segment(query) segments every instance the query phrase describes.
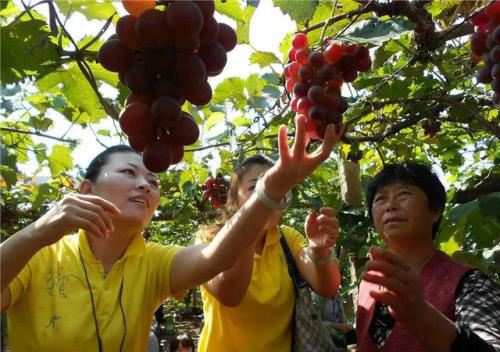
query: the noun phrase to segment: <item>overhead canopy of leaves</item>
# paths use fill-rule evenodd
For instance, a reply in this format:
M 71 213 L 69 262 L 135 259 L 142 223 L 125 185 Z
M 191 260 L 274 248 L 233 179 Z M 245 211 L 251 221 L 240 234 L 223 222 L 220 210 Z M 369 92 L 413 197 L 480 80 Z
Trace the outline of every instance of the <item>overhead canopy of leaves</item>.
M 436 46 L 421 42 L 414 29 L 419 25 L 396 9 L 391 16 L 379 16 L 364 7 L 382 2 L 273 0 L 273 5 L 297 24 L 280 42 L 278 52 L 253 50 L 248 60 L 262 71 L 249 73 L 244 66 L 239 76 L 224 78 L 214 89 L 212 102 L 199 109 L 189 104 L 184 106 L 203 127 L 201 142 L 187 148 L 183 163 L 161 176 L 162 200 L 151 231 L 156 240 L 187 244 L 191 239 L 190 235 L 201 223 L 213 221 L 216 214 L 202 197 L 200 186 L 214 172 L 229 174 L 233 166 L 247 156 L 257 152 L 277 156 L 276 137 L 279 125 L 286 124 L 293 134 L 294 113 L 290 111 L 291 98 L 285 91 L 282 69 L 287 63 L 292 37 L 296 31 L 307 33 L 312 49 L 323 49 L 329 40 L 368 45 L 373 63 L 372 69 L 362 74 L 351 84 L 343 86 L 342 93 L 348 100 L 350 109 L 344 114 L 345 132 L 344 143 L 336 149 L 335 155 L 294 191 L 294 206 L 284 220 L 300 229 L 308 209 L 324 204 L 338 208 L 343 230 L 339 243 L 348 252 L 365 255 L 369 244 L 376 243 L 377 237 L 369 227 L 369 220 L 361 209 L 348 209 L 341 201 L 336 161 L 360 151 L 363 155 L 359 163 L 363 183 L 386 163 L 410 160 L 424 161 L 439 166 L 447 185 L 449 201 L 458 192 L 466 189 L 473 192 L 487 175 L 500 175 L 499 117 L 498 108 L 491 103 L 491 86 L 477 83 L 474 76 L 483 65 L 472 62 L 465 18 L 488 3 L 453 0 L 428 2 L 422 8 L 422 17 L 434 21 L 427 38 L 437 38 L 452 27 L 456 36 Z M 108 136 L 124 138 L 117 128 L 103 127 L 112 110 L 119 112 L 129 91 L 118 81 L 118 75 L 105 70 L 96 62 L 96 54 L 104 38 L 94 38 L 119 7 L 107 1 L 54 1 L 62 24 L 78 13 L 96 25 L 96 31 L 76 41 L 80 53 L 71 45 L 74 33 L 63 31 L 60 24 L 45 17 L 48 4 L 43 1 L 28 10 L 18 7 L 12 2 L 0 2 L 1 40 L 1 92 L 0 111 L 4 117 L 0 122 L 1 164 L 2 234 L 8 236 L 37 216 L 72 186 L 62 175 L 79 176 L 72 169 L 78 162 L 73 155 L 74 147 Z M 466 204 L 449 204 L 437 242 L 442 250 L 473 262 L 492 273 L 498 266 L 498 236 L 500 213 L 498 192 L 476 197 Z M 239 45 L 248 45 L 259 1 L 216 0 L 216 11 L 236 27 Z M 55 133 L 56 116 L 70 124 L 69 130 L 76 127 L 94 132 L 92 141 L 68 139 L 67 131 Z M 432 138 L 424 134 L 422 125 L 427 119 L 441 122 L 440 131 Z M 30 160 L 35 160 L 38 166 L 33 175 L 24 175 L 18 170 Z M 33 180 L 42 173 L 44 167 L 51 175 L 33 185 Z M 91 75 L 82 73 L 82 66 L 90 71 Z M 111 29 L 119 17 L 113 16 Z

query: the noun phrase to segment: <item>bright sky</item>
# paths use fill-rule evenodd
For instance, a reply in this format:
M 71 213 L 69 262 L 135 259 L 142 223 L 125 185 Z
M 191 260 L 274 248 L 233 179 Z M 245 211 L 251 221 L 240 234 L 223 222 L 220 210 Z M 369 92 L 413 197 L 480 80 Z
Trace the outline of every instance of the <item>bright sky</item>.
M 258 50 L 274 52 L 280 58 L 279 45 L 284 36 L 296 28 L 295 22 L 291 20 L 289 16 L 283 14 L 279 9 L 275 8 L 270 0 L 261 0 L 253 16 L 250 28 L 250 44 Z M 50 117 L 54 119 L 54 125 L 47 134 L 60 137 L 70 128 L 69 133 L 64 134 L 66 139 L 77 139 L 86 141 L 76 148 L 73 154 L 75 164 L 85 168 L 94 156 L 104 149 L 96 140 L 96 137 L 90 129 L 82 129 L 77 126 L 73 126 L 65 119 L 53 113 Z M 213 89 L 224 79 L 233 76 L 245 77 L 254 72 L 262 72 L 258 65 L 250 65 L 249 57 L 253 49 L 247 45 L 239 45 L 228 54 L 228 61 L 223 73 L 216 77 L 210 78 L 209 81 Z M 89 22 L 82 15 L 76 14 L 71 17 L 66 26 L 73 37 L 78 40 L 85 35 L 95 35 L 101 28 L 103 22 L 93 21 Z M 31 175 L 36 167 L 36 160 L 20 166 L 21 171 Z M 99 136 L 99 141 L 108 146 L 120 143 L 119 139 Z M 95 128 L 95 131 L 106 128 L 114 130 L 112 119 L 108 119 Z M 226 17 L 216 14 L 217 21 L 230 24 L 235 29 L 235 22 Z M 50 148 L 55 142 L 49 139 L 37 137 L 32 137 L 37 142 L 43 142 Z M 118 1 L 116 6 L 121 15 L 126 14 Z M 114 33 L 114 27 L 103 37 L 105 38 Z M 114 95 L 112 91 L 103 91 L 104 95 Z M 38 6 L 39 11 L 45 10 L 47 6 Z M 49 171 L 45 170 L 42 176 L 49 176 Z M 269 23 L 273 23 L 271 31 L 270 29 Z M 19 0 L 14 1 L 19 6 Z

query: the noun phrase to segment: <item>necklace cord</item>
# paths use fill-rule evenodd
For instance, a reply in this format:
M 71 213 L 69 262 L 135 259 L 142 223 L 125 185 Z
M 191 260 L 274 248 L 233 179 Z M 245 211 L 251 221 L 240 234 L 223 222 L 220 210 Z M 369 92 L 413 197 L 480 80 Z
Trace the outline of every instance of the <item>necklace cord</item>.
M 81 253 L 80 247 L 78 247 L 79 255 L 82 266 L 83 267 L 86 280 L 90 295 L 92 308 L 93 315 L 96 332 L 98 347 L 99 352 L 103 351 L 102 345 L 102 341 L 100 336 L 97 318 L 96 313 L 95 305 L 93 295 L 88 276 L 85 264 L 84 263 Z
M 100 335 L 97 318 L 95 304 L 92 290 L 90 284 L 85 264 L 84 263 L 80 248 L 78 247 L 79 256 L 84 272 L 87 285 L 90 295 L 92 307 L 92 310 L 94 321 L 96 333 L 98 348 L 98 352 L 103 352 L 102 341 Z M 126 319 L 122 302 L 122 297 L 124 282 L 124 278 L 122 277 L 119 294 L 119 303 L 124 329 L 124 331 L 120 345 L 120 352 L 122 352 L 125 340 L 127 330 Z

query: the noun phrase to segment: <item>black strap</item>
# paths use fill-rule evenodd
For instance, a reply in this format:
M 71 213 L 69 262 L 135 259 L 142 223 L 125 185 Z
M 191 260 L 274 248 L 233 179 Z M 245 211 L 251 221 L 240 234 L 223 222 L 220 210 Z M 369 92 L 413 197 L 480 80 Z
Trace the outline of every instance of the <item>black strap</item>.
M 289 247 L 284 235 L 280 235 L 280 243 L 283 249 L 287 263 L 289 274 L 292 279 L 293 284 L 296 298 L 298 294 L 298 289 L 310 285 L 303 278 L 299 271 L 294 258 Z M 292 348 L 292 352 L 296 352 L 295 331 L 296 331 L 295 320 L 295 316 L 296 312 L 294 307 L 293 315 L 292 332 L 292 342 L 291 346 Z
M 281 234 L 280 241 L 281 245 L 283 249 L 287 263 L 290 276 L 292 279 L 296 293 L 298 288 L 302 288 L 310 285 L 304 279 L 300 273 L 296 264 L 295 260 L 287 243 L 285 236 Z

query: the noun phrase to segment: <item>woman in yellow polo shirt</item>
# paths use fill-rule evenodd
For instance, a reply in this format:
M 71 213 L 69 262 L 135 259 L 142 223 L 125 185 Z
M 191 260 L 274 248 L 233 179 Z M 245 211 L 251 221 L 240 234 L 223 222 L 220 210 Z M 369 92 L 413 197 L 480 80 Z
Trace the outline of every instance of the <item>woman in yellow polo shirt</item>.
M 329 154 L 333 146 L 340 138 L 333 125 L 329 126 L 322 146 L 313 154 L 308 155 L 305 151 L 307 139 L 304 119 L 298 119 L 294 145 L 290 150 L 287 140 L 286 129 L 283 125 L 279 130 L 280 160 L 264 177 L 261 196 L 253 196 L 210 244 L 183 248 L 143 242 L 142 232 L 149 223 L 160 202 L 160 193 L 157 177 L 145 168 L 141 156 L 126 146 L 111 147 L 99 155 L 92 161 L 80 186 L 80 193 L 65 196 L 43 216 L 2 243 L 0 247 L 1 269 L 1 311 L 7 310 L 9 325 L 9 339 L 12 351 L 146 351 L 151 318 L 157 306 L 167 297 L 203 283 L 219 273 L 233 266 L 239 255 L 251 244 L 271 215 L 265 201 L 281 199 L 298 182 L 309 175 Z
M 289 274 L 285 257 L 280 242 L 280 234 L 284 236 L 302 275 L 316 292 L 326 297 L 331 297 L 337 293 L 340 281 L 340 272 L 333 259 L 333 248 L 338 232 L 338 224 L 332 208 L 323 208 L 318 212 L 313 212 L 307 217 L 305 226 L 307 241 L 301 234 L 289 227 L 277 227 L 283 210 L 270 210 L 266 223 L 256 235 L 254 244 L 242 252 L 234 265 L 229 269 L 224 271 L 202 286 L 201 292 L 204 306 L 205 322 L 199 341 L 199 352 L 226 351 L 251 352 L 291 352 L 292 324 L 295 297 L 292 280 Z M 234 171 L 231 177 L 227 203 L 221 214 L 221 223 L 238 216 L 233 214 L 246 205 L 253 194 L 260 177 L 270 171 L 275 163 L 260 154 L 246 159 Z M 197 234 L 198 241 L 211 243 L 218 240 L 220 234 L 217 225 L 203 227 Z

